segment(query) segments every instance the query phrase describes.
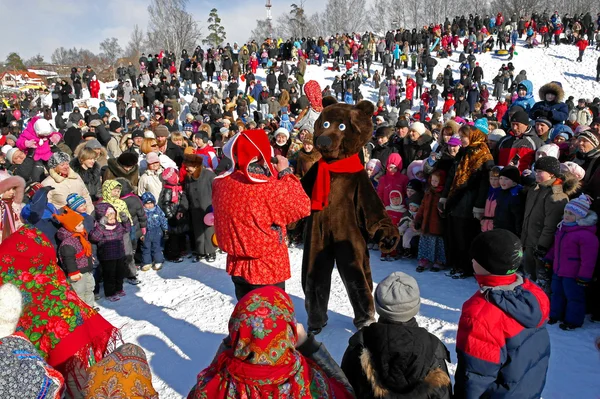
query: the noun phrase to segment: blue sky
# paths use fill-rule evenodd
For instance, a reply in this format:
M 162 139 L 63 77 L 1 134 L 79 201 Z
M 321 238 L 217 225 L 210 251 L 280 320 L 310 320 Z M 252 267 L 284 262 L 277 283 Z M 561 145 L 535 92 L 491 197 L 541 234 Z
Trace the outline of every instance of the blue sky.
M 48 62 L 54 49 L 62 46 L 67 48 L 80 47 L 87 48 L 96 53 L 99 52 L 99 43 L 107 37 L 116 37 L 123 48 L 126 47 L 132 27 L 136 23 L 145 29 L 148 22 L 147 12 L 148 0 L 57 0 L 22 0 L 18 1 L 0 0 L 0 9 L 3 17 L 2 28 L 4 40 L 0 40 L 0 60 L 4 60 L 10 52 L 17 51 L 24 60 L 40 52 Z M 227 41 L 246 41 L 257 19 L 265 19 L 265 0 L 231 0 L 219 2 L 214 0 L 190 0 L 188 9 L 201 24 L 203 33 L 207 33 L 206 24 L 209 10 L 214 7 L 218 9 L 227 33 Z M 272 0 L 274 18 L 283 13 L 289 11 L 290 4 L 298 0 Z M 309 14 L 325 8 L 325 0 L 305 0 L 305 7 Z

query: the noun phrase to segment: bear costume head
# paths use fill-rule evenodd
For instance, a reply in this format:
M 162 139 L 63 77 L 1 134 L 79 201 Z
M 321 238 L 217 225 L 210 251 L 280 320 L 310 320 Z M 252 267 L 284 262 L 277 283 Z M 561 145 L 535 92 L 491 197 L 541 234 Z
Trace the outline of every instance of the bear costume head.
M 358 153 L 363 146 L 372 138 L 373 128 L 372 116 L 375 110 L 374 105 L 368 101 L 361 101 L 356 105 L 351 105 L 343 103 L 338 103 L 334 97 L 328 96 L 323 99 L 323 110 L 314 125 L 314 144 L 321 154 L 323 159 L 327 162 L 331 162 L 349 157 Z

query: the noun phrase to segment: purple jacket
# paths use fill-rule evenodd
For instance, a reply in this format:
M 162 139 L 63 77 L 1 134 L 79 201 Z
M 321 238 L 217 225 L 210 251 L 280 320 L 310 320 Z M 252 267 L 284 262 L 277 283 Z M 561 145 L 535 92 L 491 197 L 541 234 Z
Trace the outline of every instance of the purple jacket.
M 576 278 L 586 281 L 592 280 L 593 274 L 598 254 L 599 246 L 599 242 L 596 233 L 597 214 L 592 211 L 584 218 L 579 220 L 577 225 L 571 226 L 560 225 L 555 235 L 554 243 L 545 258 L 553 263 L 553 267 L 554 273 L 561 277 Z
M 114 229 L 108 230 L 103 223 L 102 219 L 105 215 L 108 208 L 115 208 L 107 203 L 101 203 L 96 205 L 95 210 L 96 223 L 94 228 L 89 235 L 90 242 L 97 243 L 97 254 L 100 261 L 118 260 L 125 256 L 124 240 L 124 236 L 129 234 L 131 227 L 131 223 L 128 218 L 121 223 L 117 223 Z

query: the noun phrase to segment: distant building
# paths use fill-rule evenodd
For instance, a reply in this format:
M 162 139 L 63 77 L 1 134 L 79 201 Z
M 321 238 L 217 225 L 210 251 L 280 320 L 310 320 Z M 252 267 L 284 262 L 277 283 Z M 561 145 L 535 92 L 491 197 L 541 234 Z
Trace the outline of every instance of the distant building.
M 11 87 L 16 88 L 27 85 L 44 85 L 45 83 L 44 79 L 41 76 L 34 72 L 28 71 L 8 71 L 0 73 L 0 84 L 4 87 Z

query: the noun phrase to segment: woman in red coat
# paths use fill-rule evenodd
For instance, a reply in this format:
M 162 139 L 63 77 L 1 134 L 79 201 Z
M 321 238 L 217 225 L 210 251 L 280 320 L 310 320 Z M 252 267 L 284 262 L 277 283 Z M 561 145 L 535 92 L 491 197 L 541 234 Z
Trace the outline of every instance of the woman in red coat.
M 275 285 L 281 288 L 285 288 L 285 281 L 291 277 L 288 249 L 285 239 L 287 233 L 286 226 L 310 214 L 310 201 L 297 177 L 293 175 L 286 158 L 278 156 L 276 165 L 271 163 L 272 152 L 267 135 L 264 130 L 245 130 L 235 135 L 222 150 L 235 164 L 232 168 L 215 179 L 213 185 L 213 207 L 215 219 L 214 223 L 216 238 L 220 248 L 227 253 L 227 273 L 232 276 L 238 300 L 257 287 L 268 285 Z
M 96 76 L 94 76 L 93 75 L 92 80 L 90 83 L 90 92 L 91 98 L 99 98 L 100 85 L 98 80 Z

